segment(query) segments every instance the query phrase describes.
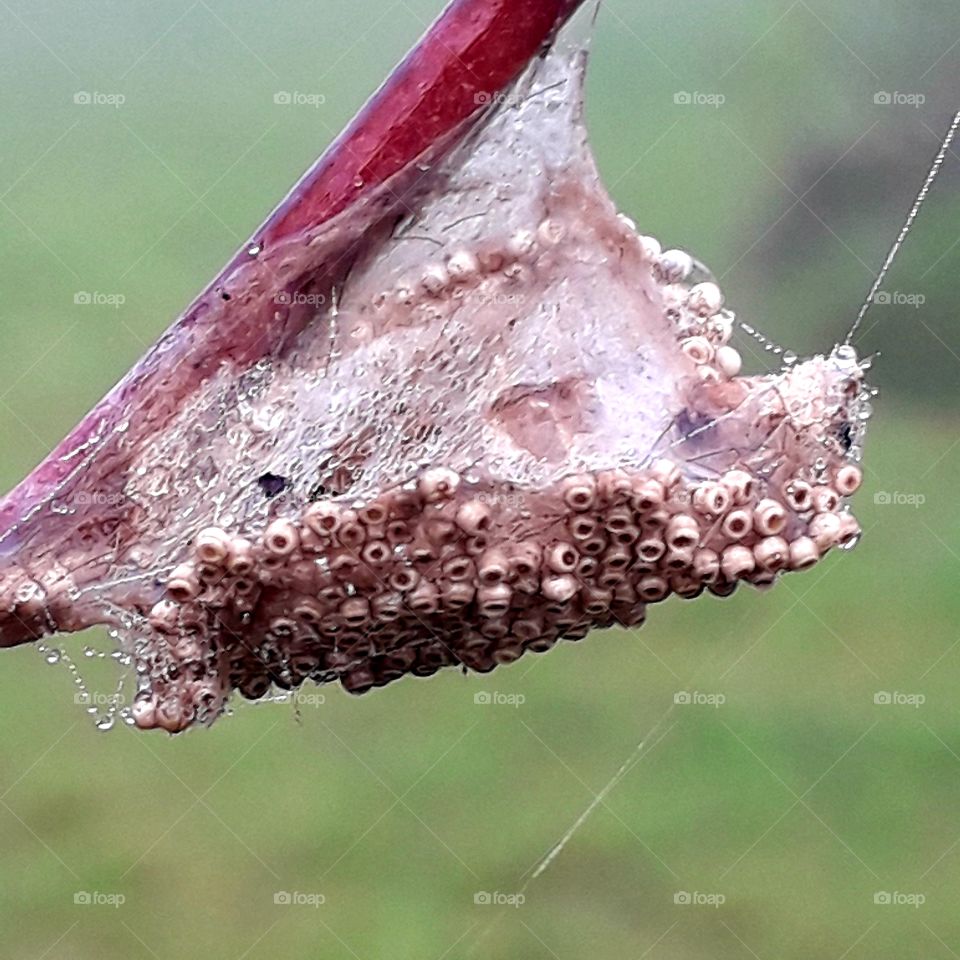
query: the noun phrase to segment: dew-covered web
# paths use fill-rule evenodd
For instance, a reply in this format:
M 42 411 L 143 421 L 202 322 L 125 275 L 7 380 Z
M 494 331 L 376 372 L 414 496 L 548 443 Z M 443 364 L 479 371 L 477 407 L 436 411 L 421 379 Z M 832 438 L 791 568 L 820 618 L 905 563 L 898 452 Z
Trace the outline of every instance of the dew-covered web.
M 960 126 L 960 110 L 953 118 L 929 169 L 926 177 L 900 231 L 890 249 L 844 341 L 847 345 L 852 342 L 861 325 L 864 318 L 879 291 L 888 272 L 901 249 L 919 214 L 942 167 Z
M 220 716 L 234 691 L 253 701 L 312 682 L 337 682 L 353 693 L 448 666 L 482 673 L 603 627 L 643 624 L 649 605 L 671 596 L 728 595 L 742 582 L 768 586 L 787 570 L 802 570 L 860 535 L 846 500 L 856 489 L 869 394 L 855 352 L 847 345 L 802 362 L 764 342 L 783 367 L 774 373 L 745 377 L 731 338 L 737 321 L 717 286 L 687 252 L 665 248 L 618 212 L 599 179 L 583 121 L 584 13 L 510 86 L 452 136 L 331 220 L 272 243 L 256 238 L 223 281 L 180 319 L 92 418 L 94 428 L 81 444 L 58 451 L 62 480 L 13 522 L 0 543 L 10 569 L 0 585 L 0 636 L 33 637 L 106 623 L 137 679 L 126 721 L 176 732 Z

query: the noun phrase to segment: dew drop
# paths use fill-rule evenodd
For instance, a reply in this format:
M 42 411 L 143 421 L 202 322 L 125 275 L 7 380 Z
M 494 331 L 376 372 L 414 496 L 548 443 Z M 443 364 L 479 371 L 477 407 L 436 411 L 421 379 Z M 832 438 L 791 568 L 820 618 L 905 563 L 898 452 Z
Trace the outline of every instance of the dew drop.
M 249 256 L 254 257 L 258 256 L 262 250 L 262 246 L 258 243 L 254 242 L 248 246 L 246 251 Z
M 855 549 L 862 539 L 862 533 L 858 532 L 842 543 L 838 544 L 838 548 L 845 551 L 849 551 Z
M 797 362 L 798 358 L 797 354 L 792 351 L 788 350 L 784 352 L 782 357 L 784 365 L 791 366 Z

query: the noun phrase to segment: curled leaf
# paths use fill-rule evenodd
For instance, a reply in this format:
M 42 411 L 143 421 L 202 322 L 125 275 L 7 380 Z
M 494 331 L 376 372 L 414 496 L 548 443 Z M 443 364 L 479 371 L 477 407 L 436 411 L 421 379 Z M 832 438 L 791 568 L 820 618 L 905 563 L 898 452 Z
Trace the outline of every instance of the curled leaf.
M 784 571 L 807 568 L 834 546 L 855 543 L 859 528 L 843 504 L 856 489 L 865 397 L 860 365 L 849 346 L 760 377 L 743 377 L 720 290 L 682 251 L 666 250 L 618 213 L 598 178 L 582 118 L 586 9 L 556 33 L 576 4 L 525 4 L 530 20 L 498 55 L 481 56 L 509 5 L 456 3 L 369 108 L 134 371 L 6 502 L 0 634 L 5 645 L 103 622 L 117 628 L 139 669 L 134 722 L 175 732 L 220 715 L 233 689 L 252 699 L 312 679 L 360 692 L 408 674 L 425 676 L 448 664 L 482 672 L 599 627 L 642 624 L 648 605 L 672 595 L 728 594 L 742 581 L 768 586 Z M 446 45 L 460 50 L 461 86 L 428 55 Z M 404 133 L 386 122 L 401 107 L 420 108 L 430 106 Z

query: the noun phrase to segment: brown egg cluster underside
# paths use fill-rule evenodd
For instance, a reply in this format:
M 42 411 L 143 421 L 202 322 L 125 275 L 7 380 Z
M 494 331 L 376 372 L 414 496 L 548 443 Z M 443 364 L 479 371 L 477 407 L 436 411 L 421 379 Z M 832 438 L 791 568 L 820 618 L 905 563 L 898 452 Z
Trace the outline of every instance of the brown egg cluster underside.
M 761 490 L 751 474 L 734 469 L 714 481 L 687 485 L 675 463 L 663 459 L 639 472 L 616 471 L 569 477 L 551 492 L 492 491 L 442 467 L 426 470 L 417 481 L 359 507 L 315 501 L 297 519 L 274 520 L 256 544 L 209 527 L 194 539 L 192 559 L 171 572 L 166 597 L 151 611 L 150 624 L 167 642 L 140 651 L 145 679 L 133 713 L 138 725 L 176 731 L 218 715 L 231 689 L 256 700 L 273 686 L 290 689 L 308 679 L 340 682 L 349 692 L 360 693 L 408 674 L 426 676 L 449 664 L 484 673 L 528 651 L 545 652 L 560 639 L 580 640 L 593 628 L 643 623 L 646 606 L 674 594 L 691 599 L 706 590 L 725 597 L 743 580 L 759 586 L 771 583 L 781 571 L 809 568 L 831 547 L 852 541 L 860 530 L 842 502 L 860 484 L 860 470 L 845 464 L 818 487 L 796 477 L 777 490 Z

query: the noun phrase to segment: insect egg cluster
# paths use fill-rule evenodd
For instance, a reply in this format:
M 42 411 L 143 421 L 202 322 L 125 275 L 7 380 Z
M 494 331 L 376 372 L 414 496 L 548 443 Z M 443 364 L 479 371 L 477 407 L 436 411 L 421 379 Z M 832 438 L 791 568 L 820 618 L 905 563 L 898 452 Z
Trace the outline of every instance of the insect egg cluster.
M 860 485 L 860 469 L 844 464 L 816 487 L 797 477 L 772 490 L 742 470 L 731 470 L 714 480 L 690 484 L 677 463 L 662 458 L 644 469 L 568 476 L 552 491 L 505 497 L 442 466 L 425 470 L 416 481 L 365 503 L 313 502 L 298 518 L 274 520 L 256 543 L 212 527 L 197 533 L 191 558 L 169 573 L 165 597 L 150 611 L 149 623 L 168 643 L 140 653 L 150 664 L 133 715 L 139 725 L 176 731 L 216 713 L 232 687 L 254 700 L 275 687 L 290 689 L 308 679 L 338 682 L 358 694 L 408 674 L 425 677 L 450 664 L 483 673 L 530 652 L 546 652 L 560 639 L 579 640 L 596 627 L 641 625 L 648 606 L 673 594 L 690 599 L 707 590 L 726 597 L 743 581 L 759 586 L 770 584 L 782 571 L 808 568 L 833 547 L 853 542 L 860 529 L 841 504 Z M 255 617 L 265 637 L 254 648 L 245 638 Z M 531 528 L 528 517 L 551 518 Z

